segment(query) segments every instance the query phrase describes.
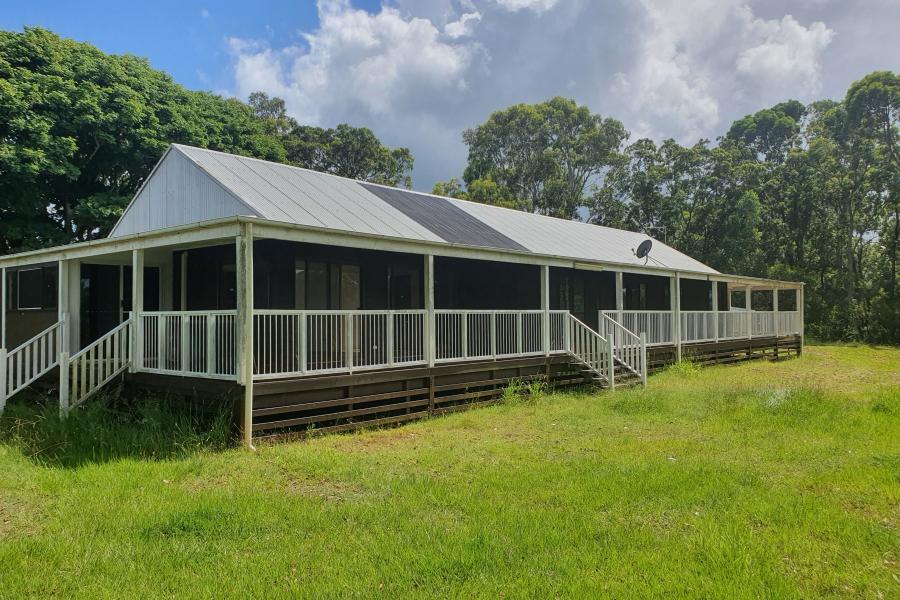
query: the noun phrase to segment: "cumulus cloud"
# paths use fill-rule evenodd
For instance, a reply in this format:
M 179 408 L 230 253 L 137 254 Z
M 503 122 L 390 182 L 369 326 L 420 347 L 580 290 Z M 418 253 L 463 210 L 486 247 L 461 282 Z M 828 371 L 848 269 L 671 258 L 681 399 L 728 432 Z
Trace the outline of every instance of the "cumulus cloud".
M 414 186 L 429 190 L 434 181 L 460 175 L 467 155 L 460 136 L 463 130 L 484 121 L 493 111 L 517 102 L 538 102 L 556 95 L 566 95 L 602 114 L 618 117 L 635 136 L 674 137 L 685 143 L 720 134 L 733 119 L 791 97 L 807 101 L 826 93 L 841 96 L 849 83 L 866 72 L 836 76 L 834 66 L 851 53 L 831 51 L 835 39 L 853 47 L 856 66 L 867 56 L 900 56 L 900 44 L 891 36 L 892 51 L 883 43 L 869 48 L 864 42 L 866 28 L 845 25 L 862 12 L 875 23 L 889 20 L 891 0 L 876 0 L 863 12 L 857 0 L 826 4 L 802 0 L 610 0 L 384 0 L 380 9 L 370 13 L 353 7 L 348 0 L 318 0 L 319 26 L 300 33 L 294 43 L 279 47 L 249 39 L 229 39 L 234 75 L 233 93 L 243 97 L 258 89 L 285 98 L 290 113 L 302 122 L 330 126 L 343 122 L 371 127 L 387 144 L 409 146 L 416 157 Z M 869 70 L 891 66 L 876 61 Z

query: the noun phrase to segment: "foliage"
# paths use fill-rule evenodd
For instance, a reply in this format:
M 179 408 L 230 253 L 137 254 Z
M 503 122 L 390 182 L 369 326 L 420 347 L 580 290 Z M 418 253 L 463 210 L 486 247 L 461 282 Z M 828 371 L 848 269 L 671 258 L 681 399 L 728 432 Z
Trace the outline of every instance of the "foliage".
M 0 253 L 15 252 L 105 236 L 170 143 L 180 143 L 282 162 L 290 161 L 315 169 L 383 183 L 408 183 L 413 158 L 407 149 L 386 149 L 369 130 L 342 125 L 332 131 L 303 127 L 287 116 L 283 100 L 253 93 L 248 104 L 206 92 L 191 91 L 175 83 L 169 75 L 152 68 L 145 59 L 129 55 L 109 55 L 88 44 L 64 39 L 44 29 L 28 28 L 23 32 L 0 31 Z
M 0 417 L 0 443 L 19 447 L 24 455 L 43 465 L 72 467 L 90 462 L 102 462 L 127 457 L 157 460 L 187 456 L 198 451 L 222 450 L 231 445 L 231 406 L 218 403 L 185 402 L 183 398 L 170 398 L 144 394 L 134 397 L 121 397 L 116 394 L 107 393 L 73 409 L 65 419 L 60 418 L 57 399 L 53 396 L 44 399 L 26 394 L 20 395 L 11 402 Z
M 537 407 L 529 403 L 499 404 L 392 429 L 316 437 L 304 442 L 211 452 L 202 450 L 160 460 L 123 456 L 65 468 L 30 459 L 15 440 L 0 441 L 0 590 L 9 598 L 163 598 L 441 597 L 618 598 L 694 597 L 713 598 L 897 598 L 898 506 L 900 502 L 900 351 L 838 345 L 812 348 L 799 360 L 707 368 L 691 378 L 672 373 L 651 376 L 650 387 L 595 394 L 571 393 L 546 395 Z M 85 427 L 83 436 L 110 436 Z
M 587 107 L 579 106 L 572 100 L 558 97 L 536 105 L 518 104 L 492 114 L 486 122 L 464 133 L 463 138 L 469 149 L 468 164 L 463 175 L 469 199 L 495 204 L 510 204 L 520 209 L 565 218 L 574 218 L 578 207 L 582 205 L 584 192 L 588 184 L 618 160 L 618 153 L 627 133 L 619 121 L 591 113 Z M 451 191 L 460 192 L 451 185 Z
M 263 92 L 255 92 L 250 95 L 249 102 L 257 118 L 263 122 L 267 132 L 277 137 L 285 147 L 288 162 L 297 166 L 359 180 L 387 185 L 411 187 L 411 176 L 414 160 L 409 148 L 390 148 L 381 143 L 370 129 L 341 124 L 333 129 L 302 125 L 287 115 L 285 101 L 279 98 L 271 98 Z

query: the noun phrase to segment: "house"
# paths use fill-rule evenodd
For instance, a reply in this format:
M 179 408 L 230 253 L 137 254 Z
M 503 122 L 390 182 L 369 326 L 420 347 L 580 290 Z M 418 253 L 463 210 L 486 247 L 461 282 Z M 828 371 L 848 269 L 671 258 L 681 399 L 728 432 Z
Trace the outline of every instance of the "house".
M 0 355 L 0 403 L 41 378 L 57 383 L 63 413 L 124 374 L 134 384 L 237 395 L 244 438 L 294 428 L 347 429 L 361 423 L 398 422 L 494 399 L 510 379 L 543 376 L 556 386 L 592 380 L 608 388 L 629 379 L 646 384 L 647 371 L 689 355 L 704 362 L 731 361 L 801 352 L 803 341 L 803 291 L 802 284 L 723 274 L 657 240 L 641 259 L 636 251 L 646 235 L 346 179 L 290 166 L 173 144 L 161 159 L 106 239 L 1 257 L 3 314 Z

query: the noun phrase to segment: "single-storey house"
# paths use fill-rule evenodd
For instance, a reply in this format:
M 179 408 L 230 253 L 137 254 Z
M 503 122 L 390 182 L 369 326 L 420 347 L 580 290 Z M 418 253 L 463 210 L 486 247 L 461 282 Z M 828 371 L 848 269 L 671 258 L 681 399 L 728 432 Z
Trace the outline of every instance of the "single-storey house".
M 41 379 L 57 385 L 63 413 L 120 377 L 141 385 L 229 394 L 237 399 L 244 439 L 300 428 L 345 429 L 364 423 L 393 423 L 496 399 L 509 380 L 542 377 L 555 386 L 588 381 L 610 388 L 630 380 L 646 385 L 647 371 L 687 356 L 710 363 L 800 353 L 803 345 L 803 284 L 723 274 L 663 243 L 642 234 L 368 183 L 280 164 L 175 144 L 166 151 L 107 238 L 1 257 L 3 306 L 0 339 L 0 411 L 9 397 Z

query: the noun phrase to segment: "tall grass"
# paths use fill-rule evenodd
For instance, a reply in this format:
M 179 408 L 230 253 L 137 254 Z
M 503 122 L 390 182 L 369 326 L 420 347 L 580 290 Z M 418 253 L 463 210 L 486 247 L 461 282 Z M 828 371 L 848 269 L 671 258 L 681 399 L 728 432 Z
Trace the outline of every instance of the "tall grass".
M 71 467 L 91 462 L 104 462 L 125 457 L 154 460 L 183 457 L 200 450 L 222 450 L 231 444 L 231 407 L 184 399 L 180 397 L 146 393 L 127 395 L 112 392 L 93 398 L 84 405 L 74 408 L 66 418 L 60 418 L 56 397 L 43 397 L 38 394 L 25 395 L 10 402 L 0 420 L 0 444 L 17 447 L 27 456 L 41 465 Z

